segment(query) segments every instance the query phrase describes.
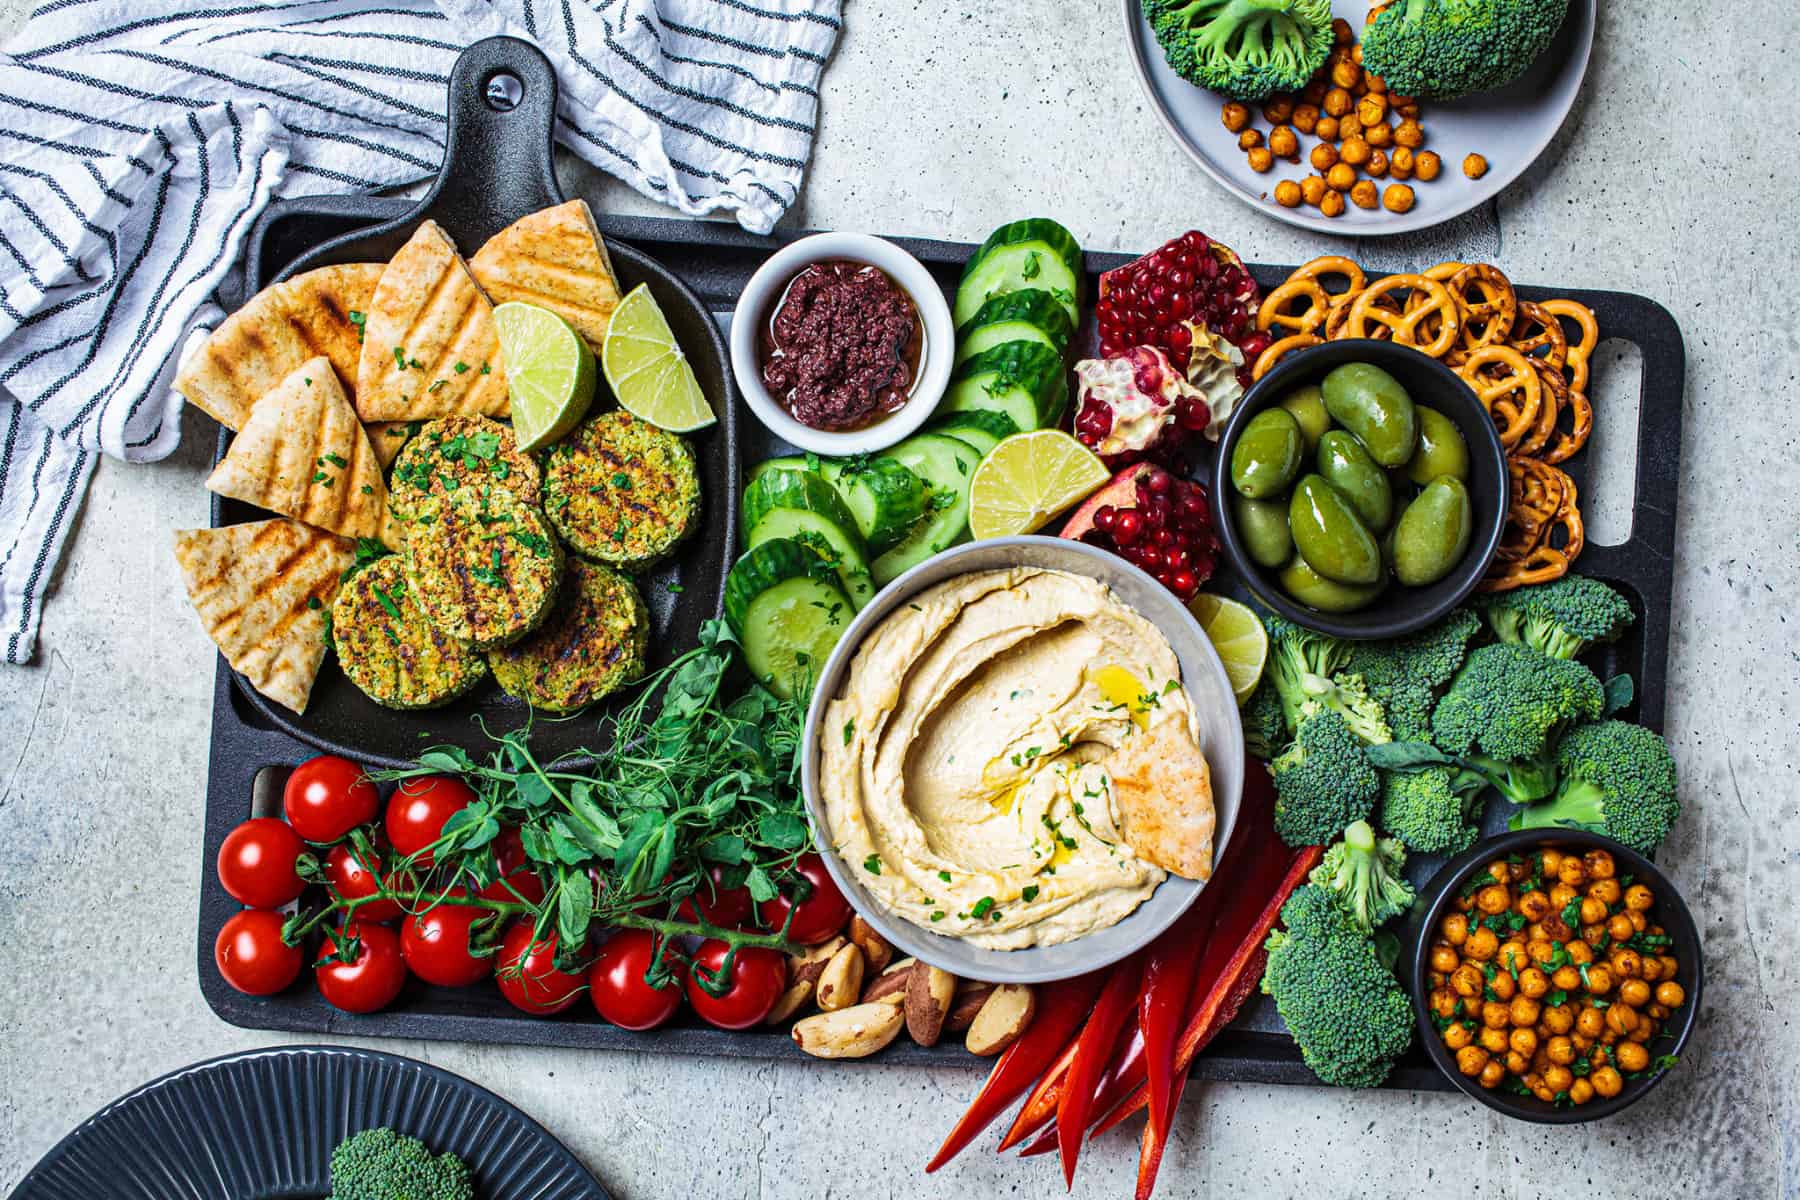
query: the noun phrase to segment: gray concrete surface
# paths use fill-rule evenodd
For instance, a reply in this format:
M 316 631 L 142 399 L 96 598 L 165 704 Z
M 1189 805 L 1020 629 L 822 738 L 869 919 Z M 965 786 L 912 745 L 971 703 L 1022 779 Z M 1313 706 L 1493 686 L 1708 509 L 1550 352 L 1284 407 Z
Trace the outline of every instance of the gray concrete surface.
M 1554 1131 L 1505 1121 L 1458 1097 L 1236 1086 L 1192 1088 L 1162 1180 L 1163 1195 L 1719 1198 L 1800 1197 L 1800 1031 L 1794 1026 L 1800 797 L 1793 760 L 1800 707 L 1793 597 L 1800 588 L 1800 523 L 1790 489 L 1800 445 L 1800 345 L 1786 276 L 1800 252 L 1788 205 L 1791 150 L 1776 115 L 1794 108 L 1800 24 L 1784 1 L 1744 0 L 1699 9 L 1647 0 L 1603 3 L 1593 69 L 1569 127 L 1491 216 L 1446 234 L 1361 246 L 1290 231 L 1222 194 L 1166 142 L 1125 64 L 1116 0 L 1040 0 L 1030 6 L 851 0 L 843 45 L 826 78 L 821 136 L 796 224 L 968 239 L 1026 211 L 1055 213 L 1091 248 L 1144 249 L 1195 225 L 1262 261 L 1295 261 L 1329 250 L 1425 265 L 1472 244 L 1519 280 L 1641 291 L 1665 302 L 1683 324 L 1689 355 L 1668 730 L 1681 764 L 1686 813 L 1664 856 L 1700 919 L 1710 973 L 1702 1028 L 1682 1067 L 1645 1105 L 1606 1123 Z M 0 673 L 0 1186 L 10 1187 L 52 1142 L 123 1089 L 193 1060 L 279 1039 L 222 1025 L 196 989 L 193 943 L 212 650 L 186 609 L 166 544 L 170 527 L 204 523 L 208 433 L 197 420 L 182 451 L 155 467 L 101 466 L 46 617 L 37 665 Z M 464 1074 L 518 1103 L 568 1143 L 621 1198 L 1014 1195 L 1052 1190 L 1055 1168 L 975 1152 L 934 1178 L 919 1168 L 980 1079 L 978 1070 L 764 1064 L 463 1045 L 380 1043 Z M 1075 1193 L 1112 1199 L 1130 1194 L 1137 1140 L 1118 1136 L 1086 1152 Z M 569 174 L 600 206 L 656 211 L 578 164 Z M 3 0 L 0 28 L 13 29 L 23 4 Z

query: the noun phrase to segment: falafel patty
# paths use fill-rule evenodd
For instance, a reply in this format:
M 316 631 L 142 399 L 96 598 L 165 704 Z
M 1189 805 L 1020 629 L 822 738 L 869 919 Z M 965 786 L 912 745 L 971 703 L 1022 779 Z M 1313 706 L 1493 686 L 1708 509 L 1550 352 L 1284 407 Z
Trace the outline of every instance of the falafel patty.
M 426 614 L 443 633 L 485 650 L 507 645 L 534 631 L 550 613 L 562 574 L 563 554 L 539 511 L 502 486 L 463 487 L 422 501 L 404 536 L 406 571 L 411 590 Z
M 648 643 L 648 614 L 633 581 L 609 567 L 573 558 L 568 563 L 557 604 L 543 626 L 527 639 L 488 653 L 488 662 L 501 689 L 539 708 L 554 712 L 571 712 L 604 697 L 643 673 Z
M 389 477 L 388 510 L 401 520 L 409 520 L 421 501 L 431 496 L 441 496 L 458 487 L 488 484 L 504 487 L 528 505 L 541 503 L 542 472 L 535 458 L 519 450 L 511 427 L 481 415 L 448 416 L 428 422 L 401 449 Z
M 545 513 L 557 532 L 579 555 L 629 571 L 642 570 L 668 555 L 696 524 L 700 509 L 700 488 L 693 451 L 683 439 L 619 410 L 589 419 L 548 452 L 544 473 Z
M 332 607 L 332 638 L 342 670 L 356 686 L 378 704 L 395 709 L 425 709 L 448 703 L 475 688 L 488 675 L 488 663 L 471 647 L 444 634 L 425 615 L 408 586 L 401 557 L 392 554 L 369 565 L 343 584 Z

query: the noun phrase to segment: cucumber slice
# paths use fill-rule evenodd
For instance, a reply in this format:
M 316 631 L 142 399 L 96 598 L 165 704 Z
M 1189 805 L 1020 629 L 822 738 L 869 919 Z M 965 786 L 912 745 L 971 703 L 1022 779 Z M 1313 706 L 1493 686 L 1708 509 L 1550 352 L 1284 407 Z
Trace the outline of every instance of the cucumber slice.
M 989 410 L 973 410 L 947 414 L 933 422 L 928 431 L 952 437 L 970 446 L 984 457 L 1004 438 L 1020 431 L 1012 418 L 1001 412 Z
M 768 459 L 756 465 L 751 471 L 746 482 L 746 486 L 752 484 L 763 475 L 772 471 L 784 471 L 820 473 L 817 460 L 805 456 L 795 455 Z
M 896 460 L 923 478 L 931 498 L 928 512 L 911 530 L 905 540 L 876 559 L 871 570 L 879 587 L 931 556 L 968 538 L 968 482 L 981 459 L 980 453 L 953 437 L 933 433 L 917 435 L 884 452 L 882 456 Z
M 1049 292 L 1034 287 L 996 296 L 982 304 L 976 314 L 957 331 L 956 363 L 961 362 L 987 349 L 1014 340 L 1039 341 L 1063 355 L 1073 338 L 1074 329 L 1067 312 Z
M 953 374 L 943 407 L 948 412 L 992 411 L 1006 414 L 1022 432 L 1050 426 L 1059 416 L 1066 396 L 1067 384 L 1063 360 L 1053 349 L 1035 341 L 1004 342 L 964 362 Z
M 752 548 L 767 541 L 811 536 L 820 539 L 845 591 L 859 610 L 874 594 L 865 549 L 854 518 L 835 491 L 825 480 L 809 473 L 779 470 L 762 473 L 746 490 L 742 503 L 747 545 Z
M 823 477 L 837 492 L 852 516 L 871 553 L 879 554 L 897 544 L 926 511 L 928 497 L 926 485 L 920 477 L 897 461 L 881 457 L 858 456 L 854 458 L 822 461 L 821 473 Z
M 755 546 L 734 564 L 726 580 L 724 603 L 727 620 L 742 645 L 745 661 L 758 681 L 781 697 L 795 698 L 807 695 L 836 642 L 849 625 L 853 606 L 837 585 L 837 574 L 813 545 L 797 539 L 775 539 Z
M 1082 251 L 1071 234 L 1061 224 L 1046 218 L 1033 218 L 1009 223 L 994 231 L 965 266 L 955 300 L 953 315 L 958 327 L 970 321 L 992 297 L 1027 289 L 1047 290 L 1064 308 L 1072 326 L 1079 325 L 1084 278 Z

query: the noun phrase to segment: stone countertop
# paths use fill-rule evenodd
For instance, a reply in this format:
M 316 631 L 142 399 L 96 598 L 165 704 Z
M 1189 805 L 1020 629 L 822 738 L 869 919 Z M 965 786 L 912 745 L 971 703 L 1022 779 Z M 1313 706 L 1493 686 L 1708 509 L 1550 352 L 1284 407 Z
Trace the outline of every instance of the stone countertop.
M 1398 1195 L 1800 1197 L 1800 1030 L 1794 1026 L 1800 798 L 1792 756 L 1800 715 L 1800 637 L 1788 601 L 1800 587 L 1800 518 L 1788 493 L 1800 453 L 1800 337 L 1783 275 L 1800 257 L 1800 234 L 1786 212 L 1788 138 L 1777 117 L 1799 100 L 1800 21 L 1777 0 L 1694 7 L 1639 0 L 1602 3 L 1593 66 L 1570 121 L 1541 160 L 1488 211 L 1431 234 L 1359 244 L 1289 229 L 1226 196 L 1166 140 L 1125 60 L 1117 0 L 1042 0 L 1028 7 L 852 0 L 839 53 L 826 75 L 820 134 L 807 186 L 789 224 L 970 240 L 1027 211 L 1055 214 L 1090 248 L 1140 251 L 1196 226 L 1261 262 L 1294 262 L 1331 251 L 1391 265 L 1490 257 L 1518 281 L 1640 291 L 1668 305 L 1686 334 L 1688 369 L 1667 731 L 1681 766 L 1685 815 L 1661 856 L 1689 898 L 1704 936 L 1709 978 L 1701 1027 L 1680 1069 L 1638 1108 L 1602 1124 L 1556 1129 L 1506 1121 L 1460 1096 L 1210 1084 L 1191 1087 L 1161 1179 L 1162 1194 L 1333 1197 Z M 36 664 L 0 673 L 0 1187 L 10 1188 L 54 1141 L 120 1092 L 188 1062 L 283 1039 L 223 1025 L 201 1001 L 193 962 L 213 651 L 188 611 L 168 550 L 169 529 L 206 523 L 211 423 L 190 410 L 183 448 L 155 466 L 101 465 L 48 605 Z M 708 1059 L 432 1043 L 369 1042 L 461 1073 L 514 1101 L 565 1141 L 620 1198 L 1026 1194 L 1054 1186 L 1055 1167 L 971 1152 L 936 1177 L 919 1170 L 982 1077 L 973 1065 L 930 1070 Z M 1085 1151 L 1075 1193 L 1105 1199 L 1130 1195 L 1138 1140 L 1115 1135 Z M 662 213 L 622 187 L 567 161 L 564 185 L 607 210 Z M 1621 467 L 1592 502 L 1590 534 L 1622 540 L 1630 488 Z M 0 0 L 0 31 L 23 21 L 23 0 Z M 1597 392 L 1598 445 L 1619 416 Z M 1596 376 L 1626 368 L 1603 354 Z

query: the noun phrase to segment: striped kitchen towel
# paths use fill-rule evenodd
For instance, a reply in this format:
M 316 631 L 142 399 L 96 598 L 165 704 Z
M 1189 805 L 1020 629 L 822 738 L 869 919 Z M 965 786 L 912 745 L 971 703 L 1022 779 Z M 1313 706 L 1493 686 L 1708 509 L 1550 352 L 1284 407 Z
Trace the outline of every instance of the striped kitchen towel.
M 0 646 L 8 663 L 32 657 L 43 599 L 98 454 L 140 462 L 165 457 L 178 441 L 180 398 L 169 387 L 179 353 L 191 331 L 209 329 L 222 315 L 212 295 L 233 265 L 256 215 L 274 197 L 397 185 L 433 173 L 444 154 L 444 92 L 452 62 L 466 44 L 500 33 L 533 40 L 555 64 L 561 87 L 556 139 L 576 154 L 689 215 L 728 211 L 747 229 L 766 233 L 796 199 L 817 119 L 819 78 L 839 33 L 841 0 L 236 0 L 183 4 L 137 0 L 53 0 L 37 10 L 0 58 Z

